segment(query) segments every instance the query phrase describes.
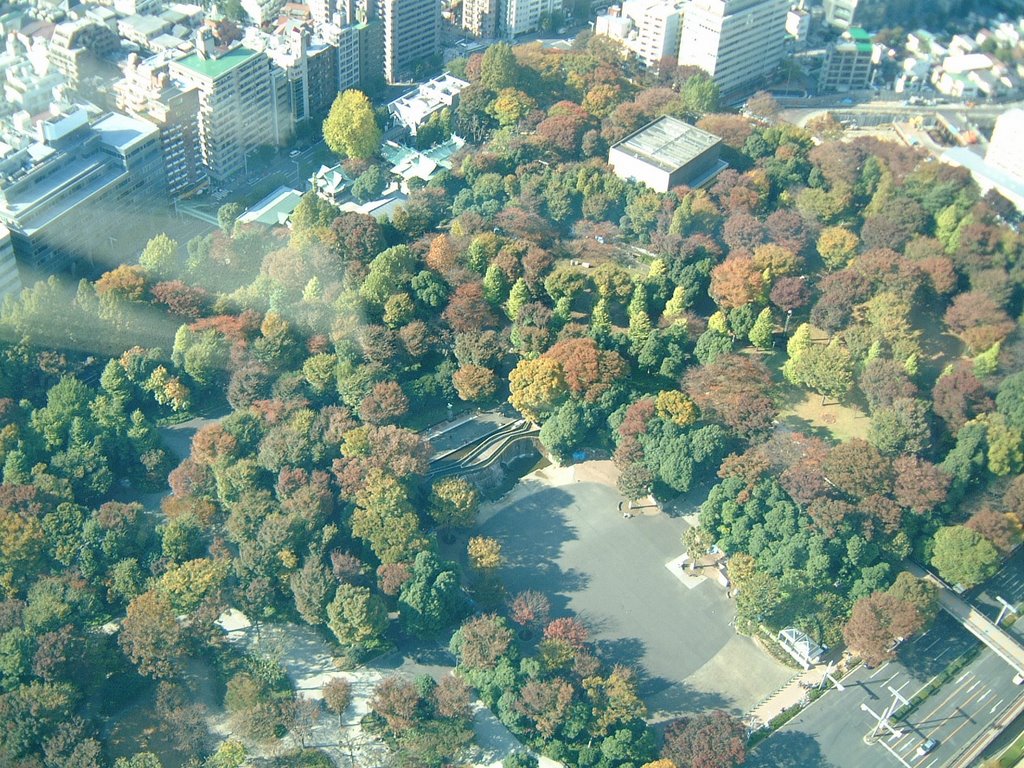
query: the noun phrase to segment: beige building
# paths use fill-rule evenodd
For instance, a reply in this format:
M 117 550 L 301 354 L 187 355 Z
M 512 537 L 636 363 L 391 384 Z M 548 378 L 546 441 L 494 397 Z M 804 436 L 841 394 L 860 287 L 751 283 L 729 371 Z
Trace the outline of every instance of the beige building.
M 677 0 L 625 0 L 620 7 L 609 9 L 609 13 L 598 17 L 595 23 L 595 33 L 616 39 L 647 68 L 657 68 L 663 59 L 668 57 L 674 60 L 678 55 L 684 3 Z
M 478 38 L 494 38 L 497 32 L 498 5 L 496 0 L 464 0 L 462 7 L 462 28 Z
M 199 94 L 199 132 L 203 161 L 213 179 L 224 179 L 246 171 L 248 154 L 262 146 L 281 146 L 291 137 L 293 130 L 286 79 L 273 77 L 272 65 L 266 54 L 237 45 L 229 48 L 216 47 L 208 29 L 197 32 L 197 52 L 183 59 L 170 63 L 171 77 L 185 87 L 195 87 Z
M 379 7 L 384 39 L 384 72 L 387 83 L 398 83 L 411 76 L 416 65 L 440 53 L 440 0 L 382 0 Z
M 501 33 L 506 37 L 511 38 L 538 30 L 544 17 L 549 17 L 556 12 L 561 12 L 563 8 L 562 0 L 503 0 L 503 7 L 501 15 Z
M 147 120 L 157 125 L 160 130 L 160 140 L 170 196 L 177 196 L 192 190 L 205 179 L 199 132 L 199 92 L 195 86 L 180 87 L 171 81 L 168 62 L 161 57 L 154 57 L 144 61 L 132 53 L 125 63 L 123 78 L 113 85 L 118 109 L 130 115 Z

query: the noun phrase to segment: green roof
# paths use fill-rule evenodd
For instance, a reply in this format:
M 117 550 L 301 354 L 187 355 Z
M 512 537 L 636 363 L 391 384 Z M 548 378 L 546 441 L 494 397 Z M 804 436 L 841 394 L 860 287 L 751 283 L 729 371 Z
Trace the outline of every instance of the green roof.
M 259 54 L 249 49 L 240 46 L 230 50 L 216 58 L 208 59 L 200 58 L 197 54 L 193 54 L 181 60 L 177 63 L 203 76 L 213 79 L 217 78 L 229 71 L 247 62 Z
M 848 33 L 852 39 L 860 41 L 860 40 L 871 41 L 871 35 L 867 31 L 862 28 L 849 28 Z

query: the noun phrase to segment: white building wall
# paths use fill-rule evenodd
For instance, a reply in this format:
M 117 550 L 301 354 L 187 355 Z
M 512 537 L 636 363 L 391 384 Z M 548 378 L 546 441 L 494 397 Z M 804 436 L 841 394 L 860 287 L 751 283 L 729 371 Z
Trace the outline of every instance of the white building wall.
M 668 191 L 670 182 L 670 174 L 635 157 L 614 147 L 609 151 L 609 163 L 620 178 L 643 183 L 653 190 L 659 192 L 664 193 Z
M 697 66 L 712 75 L 723 93 L 734 91 L 745 85 L 767 76 L 774 71 L 783 57 L 786 32 L 785 26 L 788 9 L 787 0 L 694 0 L 687 6 L 683 20 L 678 61 L 680 65 Z
M 986 153 L 986 161 L 1020 180 L 1024 184 L 1024 110 L 1018 108 L 1006 111 L 997 119 L 990 143 Z
M 551 14 L 562 9 L 562 0 L 504 0 L 503 34 L 510 38 L 531 32 L 536 31 L 539 27 L 542 16 Z

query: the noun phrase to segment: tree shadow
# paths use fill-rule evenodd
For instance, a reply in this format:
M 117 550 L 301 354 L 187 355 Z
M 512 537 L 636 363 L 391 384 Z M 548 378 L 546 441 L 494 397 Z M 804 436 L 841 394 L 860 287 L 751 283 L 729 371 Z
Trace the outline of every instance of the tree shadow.
M 832 444 L 836 442 L 834 434 L 827 428 L 817 425 L 805 418 L 791 414 L 780 420 L 781 424 L 791 431 L 818 438 Z
M 641 680 L 638 693 L 649 706 L 649 719 L 661 724 L 687 714 L 720 709 L 737 716 L 743 714 L 718 693 L 699 691 L 685 682 L 661 677 L 648 677 Z
M 912 642 L 902 644 L 897 650 L 898 661 L 916 678 L 924 682 L 943 671 L 949 663 L 973 647 L 978 641 L 966 630 L 961 627 L 955 620 L 941 612 L 932 627 L 926 634 L 916 637 Z M 922 650 L 929 648 L 935 637 L 943 637 L 941 646 L 942 654 L 932 651 Z
M 575 500 L 573 496 L 558 488 L 541 487 L 484 523 L 484 531 L 501 541 L 503 560 L 501 575 L 511 596 L 525 590 L 534 590 L 545 594 L 551 602 L 553 615 L 568 613 L 568 595 L 585 589 L 589 581 L 588 575 L 574 568 L 564 569 L 559 565 L 558 560 L 566 543 L 578 539 L 577 530 L 559 510 L 571 506 Z
M 838 768 L 823 756 L 819 745 L 813 737 L 805 733 L 787 730 L 773 735 L 756 747 L 744 764 L 747 768 Z

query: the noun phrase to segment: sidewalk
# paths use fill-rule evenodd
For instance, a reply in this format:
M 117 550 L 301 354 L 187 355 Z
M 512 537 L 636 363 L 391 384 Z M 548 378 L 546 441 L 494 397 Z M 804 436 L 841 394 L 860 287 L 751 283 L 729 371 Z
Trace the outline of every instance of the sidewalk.
M 753 728 L 767 723 L 789 708 L 804 701 L 811 689 L 805 686 L 817 687 L 822 681 L 829 665 L 820 664 L 810 669 L 796 674 L 781 688 L 771 694 L 747 714 L 747 721 Z

